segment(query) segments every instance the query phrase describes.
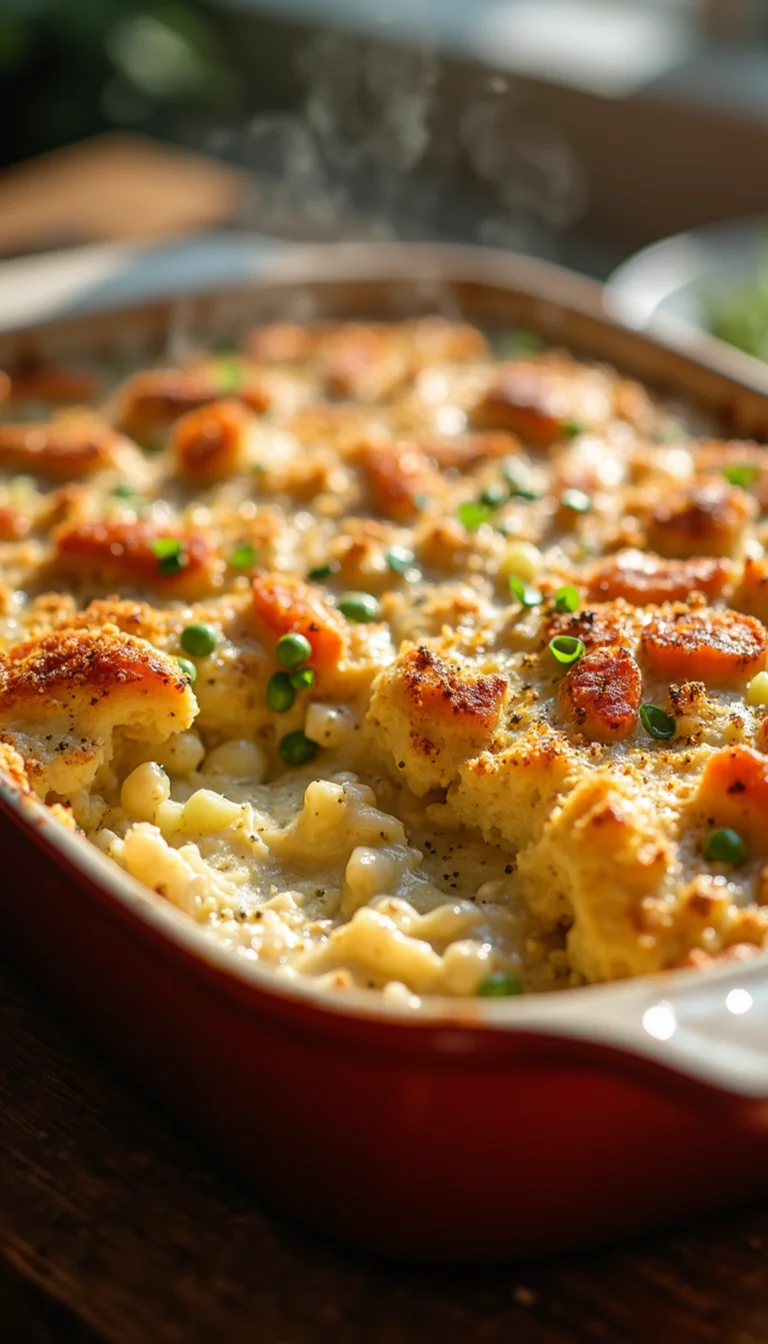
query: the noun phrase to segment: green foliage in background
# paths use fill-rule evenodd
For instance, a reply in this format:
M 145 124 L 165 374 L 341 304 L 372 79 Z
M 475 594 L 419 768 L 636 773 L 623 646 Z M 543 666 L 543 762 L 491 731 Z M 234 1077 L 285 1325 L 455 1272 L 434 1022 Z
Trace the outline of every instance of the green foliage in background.
M 158 131 L 185 119 L 218 117 L 236 112 L 241 91 L 232 75 L 217 30 L 215 7 L 200 0 L 45 0 L 2 0 L 0 7 L 0 84 L 5 112 L 1 159 L 7 164 L 104 129 L 127 126 Z

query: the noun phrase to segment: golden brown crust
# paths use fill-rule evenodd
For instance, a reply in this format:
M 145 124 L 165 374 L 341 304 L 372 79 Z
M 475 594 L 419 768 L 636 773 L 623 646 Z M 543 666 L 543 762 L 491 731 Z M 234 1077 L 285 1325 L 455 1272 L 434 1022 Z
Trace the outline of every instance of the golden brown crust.
M 8 424 L 0 425 L 0 467 L 16 471 L 68 479 L 87 476 L 111 464 L 120 439 L 110 428 L 62 420 L 50 423 Z
M 140 438 L 145 434 L 164 429 L 183 415 L 220 399 L 224 390 L 221 379 L 214 372 L 204 368 L 151 370 L 131 375 L 116 392 L 113 413 L 115 421 L 125 432 Z M 270 399 L 266 389 L 260 384 L 247 382 L 234 394 L 254 411 L 263 412 L 268 408 Z
M 680 606 L 667 609 L 644 626 L 642 634 L 642 650 L 647 663 L 657 674 L 672 679 L 700 679 L 706 683 L 745 680 L 763 668 L 768 647 L 768 633 L 760 623 L 753 618 L 731 610 L 696 609 Z
M 53 534 L 56 569 L 62 573 L 96 573 L 101 583 L 120 580 L 180 596 L 196 596 L 208 592 L 214 587 L 217 570 L 216 554 L 207 538 L 200 532 L 169 527 L 139 519 L 128 520 L 115 518 L 110 520 L 89 520 L 60 526 Z M 164 554 L 163 547 L 165 542 L 176 543 L 179 549 L 176 558 Z
M 186 414 L 174 425 L 170 445 L 179 473 L 190 481 L 203 484 L 224 479 L 241 469 L 245 464 L 246 440 L 250 419 L 245 407 L 234 399 L 217 401 Z
M 631 654 L 625 648 L 599 647 L 584 655 L 568 672 L 560 686 L 559 699 L 561 711 L 565 719 L 576 726 L 581 734 L 590 740 L 602 742 L 617 742 L 627 736 L 635 726 L 642 698 L 642 680 L 640 670 Z
M 189 685 L 176 660 L 154 649 L 144 641 L 121 634 L 113 626 L 100 629 L 65 630 L 14 646 L 0 657 L 0 718 L 7 721 L 33 706 L 44 713 L 52 704 L 69 704 L 86 690 L 93 705 L 127 686 L 141 684 L 145 689 L 170 704 L 184 699 Z
M 592 600 L 602 601 L 621 598 L 637 606 L 655 605 L 687 598 L 694 592 L 703 592 L 710 600 L 721 594 L 729 578 L 729 568 L 724 560 L 705 556 L 683 560 L 669 560 L 635 549 L 625 549 L 605 558 L 593 567 L 589 578 L 588 597 Z
M 704 477 L 661 496 L 652 508 L 647 527 L 649 547 L 672 560 L 707 555 L 721 557 L 733 555 L 742 544 L 746 526 L 757 514 L 755 501 L 741 489 L 731 486 L 722 478 Z

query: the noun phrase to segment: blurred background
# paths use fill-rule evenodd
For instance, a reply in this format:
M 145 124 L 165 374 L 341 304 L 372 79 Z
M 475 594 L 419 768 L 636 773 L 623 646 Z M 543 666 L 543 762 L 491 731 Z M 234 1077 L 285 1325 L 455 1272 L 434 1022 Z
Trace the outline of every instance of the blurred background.
M 4 105 L 0 190 L 0 257 L 79 243 L 165 236 L 223 227 L 286 238 L 440 238 L 489 243 L 549 256 L 602 278 L 641 246 L 681 230 L 768 212 L 768 4 L 761 0 L 288 0 L 4 0 L 0 9 L 0 76 Z

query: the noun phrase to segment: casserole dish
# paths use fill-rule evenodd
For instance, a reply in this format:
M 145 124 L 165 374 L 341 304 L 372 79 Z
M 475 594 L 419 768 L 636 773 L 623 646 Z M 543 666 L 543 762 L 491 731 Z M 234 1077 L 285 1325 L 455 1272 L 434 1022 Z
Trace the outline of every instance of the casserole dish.
M 310 982 L 285 982 L 211 944 L 194 926 L 49 818 L 5 780 L 0 786 L 4 852 L 16 878 L 0 910 L 4 935 L 11 950 L 172 1113 L 277 1206 L 350 1244 L 413 1258 L 486 1260 L 595 1243 L 762 1193 L 768 1109 L 768 1064 L 762 1042 L 768 997 L 764 957 L 695 975 L 685 972 L 504 1003 L 427 999 L 417 1013 L 359 989 L 340 998 Z M 1 338 L 0 363 L 18 354 L 142 356 L 204 336 L 217 337 L 256 319 L 406 315 L 438 310 L 490 326 L 521 325 L 700 404 L 736 433 L 764 438 L 768 432 L 768 378 L 739 379 L 738 368 L 700 363 L 609 322 L 593 285 L 539 263 L 458 250 L 405 247 L 317 249 L 276 258 L 267 276 L 247 288 L 59 322 Z

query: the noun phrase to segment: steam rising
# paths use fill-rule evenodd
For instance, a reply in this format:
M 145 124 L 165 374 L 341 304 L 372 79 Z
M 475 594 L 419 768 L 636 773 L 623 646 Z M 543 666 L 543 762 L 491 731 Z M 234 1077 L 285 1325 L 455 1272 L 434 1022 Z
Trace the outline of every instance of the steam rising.
M 237 138 L 236 149 L 257 171 L 265 184 L 254 203 L 249 223 L 263 231 L 296 238 L 454 238 L 542 252 L 554 251 L 557 234 L 577 220 L 587 204 L 583 175 L 562 135 L 527 118 L 522 91 L 505 77 L 465 75 L 458 100 L 433 49 L 426 47 L 403 49 L 347 35 L 324 33 L 310 42 L 301 52 L 296 66 L 306 92 L 301 112 L 259 115 Z M 467 176 L 475 178 L 477 203 L 468 205 Z M 473 96 L 466 91 L 472 81 L 476 85 Z

